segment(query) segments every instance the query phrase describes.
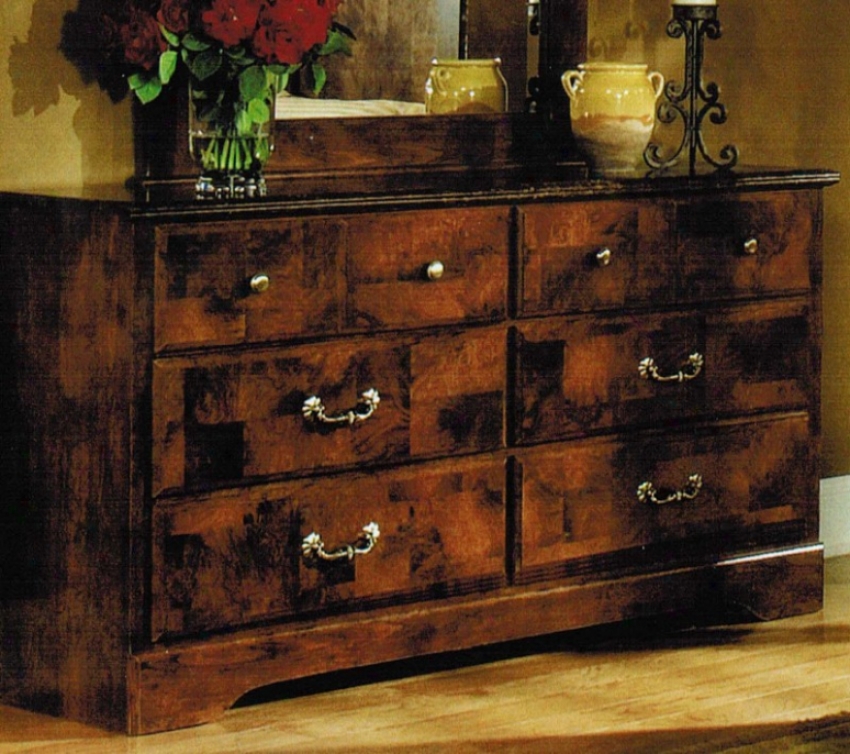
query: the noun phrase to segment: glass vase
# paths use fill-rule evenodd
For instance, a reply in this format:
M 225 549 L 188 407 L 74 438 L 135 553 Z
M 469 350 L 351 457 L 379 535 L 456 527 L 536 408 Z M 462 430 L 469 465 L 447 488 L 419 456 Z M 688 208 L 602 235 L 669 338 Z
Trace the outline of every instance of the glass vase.
M 193 160 L 200 170 L 195 193 L 197 199 L 228 200 L 251 199 L 266 196 L 267 188 L 263 172 L 273 150 L 275 91 L 270 87 L 266 99 L 269 110 L 269 119 L 259 122 L 246 111 L 241 111 L 238 103 L 222 109 L 231 116 L 205 120 L 200 117 L 198 104 L 190 86 L 189 107 L 189 147 Z

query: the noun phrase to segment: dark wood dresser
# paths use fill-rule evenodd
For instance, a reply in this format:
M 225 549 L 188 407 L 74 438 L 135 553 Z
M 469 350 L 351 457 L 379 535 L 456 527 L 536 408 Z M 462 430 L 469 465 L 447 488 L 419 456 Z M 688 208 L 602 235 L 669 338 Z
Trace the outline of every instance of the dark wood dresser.
M 725 608 L 743 607 L 762 619 L 820 609 L 823 553 L 818 540 L 818 481 L 822 189 L 838 178 L 828 171 L 738 170 L 731 174 L 511 184 L 474 191 L 384 192 L 234 204 L 144 204 L 122 199 L 0 196 L 3 502 L 0 514 L 0 700 L 141 734 L 210 721 L 248 691 L 278 681 L 650 615 L 687 611 L 721 619 Z

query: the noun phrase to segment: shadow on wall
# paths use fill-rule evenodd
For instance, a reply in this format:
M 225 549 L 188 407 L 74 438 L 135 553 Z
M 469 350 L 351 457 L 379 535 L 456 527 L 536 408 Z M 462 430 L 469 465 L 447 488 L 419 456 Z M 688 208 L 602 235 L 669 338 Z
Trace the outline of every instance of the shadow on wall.
M 12 115 L 16 119 L 33 114 L 39 142 L 44 144 L 46 153 L 51 152 L 51 140 L 64 140 L 63 146 L 67 151 L 67 122 L 61 122 L 59 115 L 49 116 L 50 108 L 58 108 L 69 95 L 80 104 L 73 113 L 73 128 L 81 149 L 80 166 L 83 185 L 122 182 L 131 175 L 133 167 L 132 133 L 129 102 L 116 107 L 117 93 L 108 96 L 94 83 L 92 76 L 84 76 L 62 51 L 63 25 L 66 13 L 76 9 L 77 0 L 34 0 L 29 30 L 25 39 L 15 36 L 9 55 L 8 72 L 12 90 Z M 46 155 L 33 154 L 30 159 L 35 162 L 46 159 Z M 96 36 L 90 35 L 87 44 L 96 44 Z M 62 173 L 62 166 L 55 166 L 58 172 Z

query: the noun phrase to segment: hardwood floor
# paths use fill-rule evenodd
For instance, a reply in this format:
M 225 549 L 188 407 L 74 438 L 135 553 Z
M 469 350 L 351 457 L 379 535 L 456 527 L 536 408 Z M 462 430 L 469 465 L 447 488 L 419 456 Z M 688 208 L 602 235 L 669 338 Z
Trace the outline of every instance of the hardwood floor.
M 796 731 L 798 724 L 850 712 L 850 557 L 828 560 L 825 610 L 818 614 L 763 624 L 745 623 L 707 628 L 682 628 L 663 620 L 570 634 L 453 656 L 401 664 L 276 687 L 232 710 L 217 723 L 187 730 L 132 739 L 0 705 L 0 753 L 23 752 L 178 754 L 272 752 L 565 752 L 629 754 L 672 752 L 773 752 L 790 750 L 776 743 Z M 850 733 L 844 740 L 819 740 L 817 752 L 850 751 Z

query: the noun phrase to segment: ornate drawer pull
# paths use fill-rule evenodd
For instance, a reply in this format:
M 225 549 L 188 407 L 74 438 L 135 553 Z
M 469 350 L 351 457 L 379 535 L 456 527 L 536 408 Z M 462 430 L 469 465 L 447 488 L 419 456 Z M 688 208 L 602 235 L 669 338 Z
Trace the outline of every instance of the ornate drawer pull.
M 692 500 L 696 498 L 700 491 L 703 485 L 703 480 L 701 475 L 697 474 L 693 474 L 689 476 L 687 484 L 684 489 L 675 491 L 666 497 L 659 499 L 657 490 L 651 482 L 645 482 L 640 485 L 637 490 L 637 494 L 638 500 L 642 503 L 648 503 L 656 505 L 662 505 L 674 502 L 680 502 L 684 500 Z
M 596 262 L 599 267 L 606 267 L 610 265 L 612 260 L 612 251 L 608 248 L 604 248 L 598 251 L 597 251 L 594 258 Z
M 262 293 L 268 290 L 270 286 L 270 278 L 265 273 L 257 273 L 249 280 L 249 285 L 252 292 L 258 294 Z
M 305 419 L 324 424 L 341 424 L 346 423 L 350 425 L 370 418 L 376 410 L 380 402 L 379 392 L 373 388 L 362 393 L 361 400 L 354 409 L 348 410 L 334 416 L 328 416 L 322 400 L 317 396 L 312 396 L 306 399 L 302 407 L 302 412 Z
M 746 255 L 751 256 L 756 255 L 759 250 L 759 242 L 757 238 L 750 238 L 744 242 L 743 246 L 743 250 Z
M 654 359 L 650 357 L 645 358 L 639 363 L 638 370 L 643 379 L 651 380 L 664 383 L 669 382 L 683 382 L 692 380 L 700 374 L 704 365 L 704 358 L 700 353 L 696 352 L 689 356 L 687 364 L 677 374 L 664 376 L 660 373 L 657 365 Z
M 344 559 L 350 561 L 357 555 L 365 555 L 373 549 L 380 534 L 379 525 L 371 522 L 362 528 L 362 533 L 354 544 L 347 544 L 332 552 L 326 552 L 325 545 L 320 534 L 312 532 L 305 537 L 302 542 L 302 553 L 304 558 L 308 560 L 334 561 Z
M 445 269 L 443 263 L 438 260 L 434 260 L 427 266 L 426 273 L 428 279 L 434 281 L 438 280 L 443 276 Z

